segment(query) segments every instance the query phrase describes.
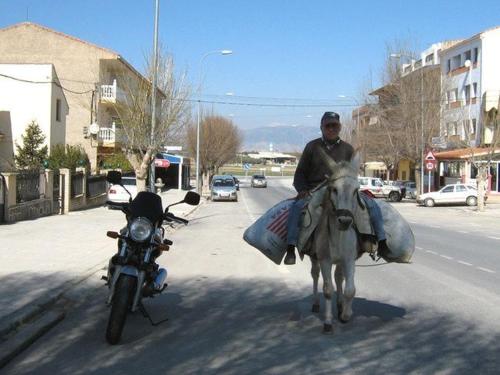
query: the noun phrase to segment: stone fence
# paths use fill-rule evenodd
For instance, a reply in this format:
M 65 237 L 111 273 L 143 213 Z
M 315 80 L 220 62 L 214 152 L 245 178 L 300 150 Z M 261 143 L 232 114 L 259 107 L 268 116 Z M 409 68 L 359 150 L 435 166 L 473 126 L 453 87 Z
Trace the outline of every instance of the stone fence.
M 0 222 L 13 222 L 31 219 L 54 214 L 64 214 L 76 210 L 99 206 L 104 204 L 107 198 L 107 184 L 104 175 L 92 176 L 86 174 L 84 168 L 77 168 L 76 172 L 69 169 L 47 170 L 38 172 L 28 171 L 1 173 L 4 179 L 0 179 L 0 192 L 3 212 L 0 211 Z

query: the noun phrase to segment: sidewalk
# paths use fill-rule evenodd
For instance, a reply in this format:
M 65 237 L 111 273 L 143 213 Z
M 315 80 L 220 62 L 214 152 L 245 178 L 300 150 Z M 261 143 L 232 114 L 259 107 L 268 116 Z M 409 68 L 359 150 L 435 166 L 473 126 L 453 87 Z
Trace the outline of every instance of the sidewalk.
M 120 230 L 126 223 L 123 212 L 102 207 L 74 212 L 65 215 L 57 215 L 0 226 L 0 337 L 6 329 L 22 315 L 28 313 L 36 306 L 42 306 L 54 300 L 67 288 L 103 268 L 116 250 L 116 241 L 106 237 L 106 230 Z M 171 204 L 183 199 L 186 191 L 170 190 L 161 194 L 164 207 L 166 203 Z M 188 215 L 196 207 L 183 204 L 171 207 L 170 212 L 181 217 Z

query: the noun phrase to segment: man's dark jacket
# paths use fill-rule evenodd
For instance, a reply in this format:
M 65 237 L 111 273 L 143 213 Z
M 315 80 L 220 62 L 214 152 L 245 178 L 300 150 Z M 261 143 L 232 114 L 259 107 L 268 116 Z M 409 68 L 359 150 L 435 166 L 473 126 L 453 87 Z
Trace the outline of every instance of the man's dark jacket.
M 331 173 L 327 165 L 323 160 L 319 150 L 319 147 L 323 149 L 327 155 L 337 162 L 351 160 L 354 153 L 353 147 L 349 144 L 339 139 L 332 141 L 327 141 L 322 138 L 318 138 L 310 142 L 306 145 L 301 157 L 295 173 L 293 185 L 298 192 L 312 189 L 325 180 L 325 176 Z

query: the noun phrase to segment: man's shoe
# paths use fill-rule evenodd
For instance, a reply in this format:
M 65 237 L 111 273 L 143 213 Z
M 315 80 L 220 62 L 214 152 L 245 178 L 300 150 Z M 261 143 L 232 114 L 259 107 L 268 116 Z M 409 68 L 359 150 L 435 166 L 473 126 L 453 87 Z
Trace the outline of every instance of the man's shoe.
M 389 261 L 389 255 L 391 252 L 387 245 L 386 240 L 381 240 L 380 242 L 379 240 L 377 252 L 378 257 L 382 257 L 384 260 Z
M 294 246 L 290 246 L 287 248 L 287 252 L 284 260 L 284 264 L 287 265 L 294 265 L 296 262 L 295 250 Z

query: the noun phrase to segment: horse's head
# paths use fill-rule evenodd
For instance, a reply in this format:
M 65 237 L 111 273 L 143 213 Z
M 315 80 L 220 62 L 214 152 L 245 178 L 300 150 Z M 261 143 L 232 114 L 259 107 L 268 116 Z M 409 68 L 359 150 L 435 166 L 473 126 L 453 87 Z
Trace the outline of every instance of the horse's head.
M 364 210 L 364 205 L 359 195 L 359 183 L 357 178 L 359 169 L 359 159 L 358 154 L 354 154 L 350 161 L 336 162 L 321 150 L 324 160 L 327 164 L 331 172 L 328 178 L 328 188 L 327 196 L 333 207 L 335 217 L 339 225 L 338 228 L 341 230 L 346 230 L 354 223 L 354 214 L 360 205 Z

